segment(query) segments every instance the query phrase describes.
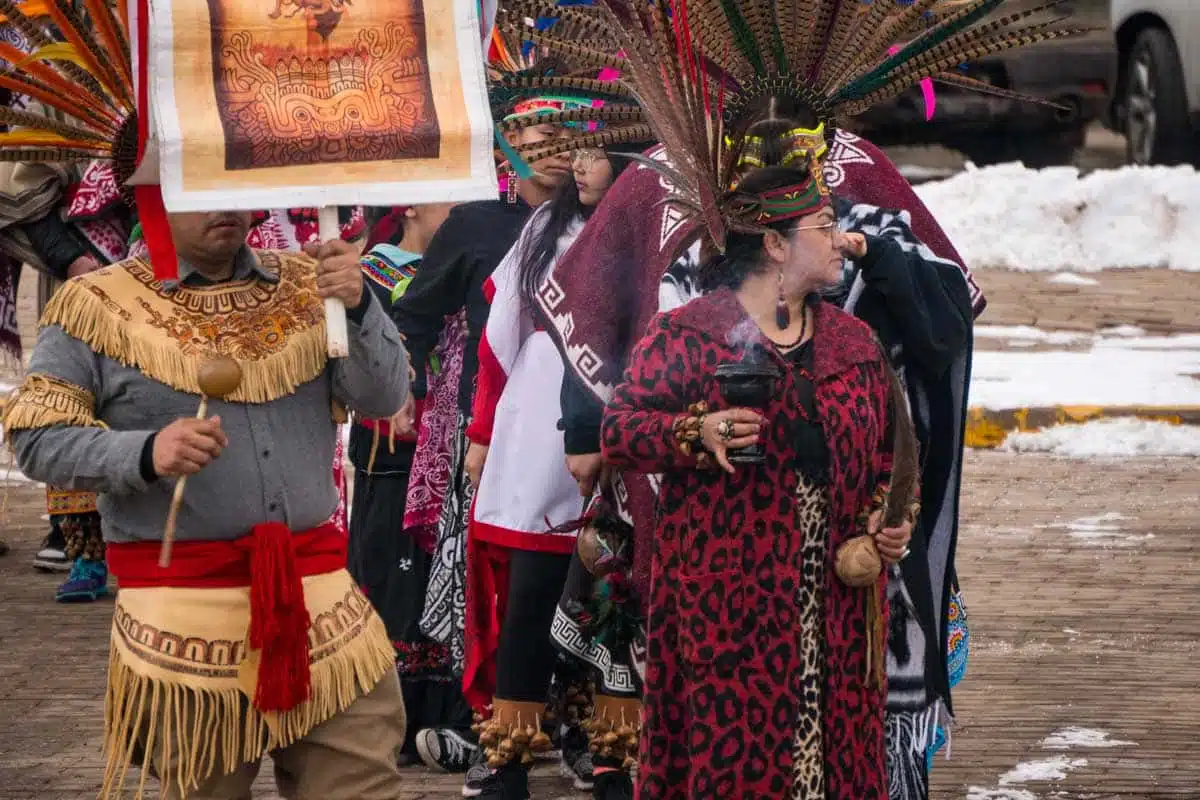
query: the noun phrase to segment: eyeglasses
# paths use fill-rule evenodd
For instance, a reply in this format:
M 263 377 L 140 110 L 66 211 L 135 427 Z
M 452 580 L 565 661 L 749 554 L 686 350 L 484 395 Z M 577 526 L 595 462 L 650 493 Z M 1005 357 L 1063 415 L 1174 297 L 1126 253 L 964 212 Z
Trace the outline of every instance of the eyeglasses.
M 604 151 L 599 149 L 583 149 L 572 152 L 572 164 L 584 169 L 588 169 L 599 159 L 605 157 Z
M 798 225 L 787 230 L 789 235 L 795 231 L 808 230 L 817 230 L 826 231 L 829 233 L 831 240 L 834 239 L 837 229 L 837 221 L 829 221 L 831 222 L 813 225 Z

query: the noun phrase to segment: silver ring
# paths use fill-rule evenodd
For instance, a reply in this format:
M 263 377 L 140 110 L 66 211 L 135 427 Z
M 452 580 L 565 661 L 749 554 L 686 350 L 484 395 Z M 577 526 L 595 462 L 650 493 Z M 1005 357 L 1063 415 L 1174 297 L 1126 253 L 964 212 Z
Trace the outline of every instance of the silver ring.
M 721 439 L 727 441 L 732 439 L 734 434 L 733 423 L 728 419 L 723 419 L 718 425 L 717 432 Z

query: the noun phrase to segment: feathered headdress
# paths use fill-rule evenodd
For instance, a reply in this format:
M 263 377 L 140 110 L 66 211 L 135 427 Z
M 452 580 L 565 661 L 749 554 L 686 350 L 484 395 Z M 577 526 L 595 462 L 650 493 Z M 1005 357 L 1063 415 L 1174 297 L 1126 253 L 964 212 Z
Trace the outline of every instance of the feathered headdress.
M 38 102 L 41 111 L 0 108 L 0 121 L 11 128 L 0 136 L 0 161 L 36 162 L 111 161 L 124 200 L 136 209 L 157 278 L 177 277 L 177 258 L 166 219 L 166 212 L 156 180 L 132 188 L 125 184 L 135 173 L 149 141 L 148 119 L 137 110 L 148 107 L 148 79 L 134 70 L 145 66 L 144 56 L 135 64 L 131 50 L 129 0 L 81 0 L 78 11 L 71 0 L 0 0 L 0 13 L 28 44 L 26 50 L 0 42 L 0 58 L 6 63 L 0 74 L 0 86 Z M 147 0 L 136 0 L 136 35 L 139 51 L 147 45 L 149 12 Z
M 117 174 L 125 179 L 133 173 L 137 157 L 136 107 L 129 45 L 123 11 L 110 7 L 106 0 L 84 0 L 82 13 L 75 10 L 69 0 L 26 0 L 22 3 L 0 0 L 0 13 L 28 44 L 28 51 L 0 41 L 0 59 L 7 63 L 0 73 L 0 86 L 36 101 L 43 111 L 0 108 L 0 121 L 11 128 L 0 136 L 0 160 L 8 162 L 58 162 L 108 160 L 115 162 Z M 38 18 L 44 15 L 51 25 Z
M 597 0 L 595 9 L 558 9 L 621 53 L 622 81 L 636 97 L 643 116 L 667 150 L 672 165 L 656 163 L 676 188 L 671 200 L 702 220 L 711 242 L 720 249 L 733 219 L 729 207 L 747 131 L 776 99 L 811 108 L 828 138 L 833 136 L 839 117 L 852 116 L 893 98 L 927 78 L 980 92 L 1041 102 L 973 79 L 958 72 L 961 64 L 1002 51 L 1086 32 L 1085 28 L 1064 27 L 1053 12 L 1065 0 L 1051 0 L 995 17 L 1005 0 L 645 0 Z M 542 38 L 554 38 L 554 27 Z
M 619 81 L 621 61 L 610 24 L 595 8 L 574 4 L 559 5 L 553 0 L 518 0 L 500 7 L 489 50 L 489 97 L 497 129 L 497 144 L 502 158 L 521 177 L 529 175 L 528 162 L 574 149 L 653 140 L 653 133 L 630 87 Z M 504 135 L 536 124 L 560 124 L 572 130 L 571 137 L 516 148 L 509 145 Z

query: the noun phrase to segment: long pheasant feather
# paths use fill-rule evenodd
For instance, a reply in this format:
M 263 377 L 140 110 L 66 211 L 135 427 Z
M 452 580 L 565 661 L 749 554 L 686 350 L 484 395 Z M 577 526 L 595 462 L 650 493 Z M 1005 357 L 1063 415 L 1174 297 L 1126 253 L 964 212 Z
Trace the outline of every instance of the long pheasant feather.
M 1039 8 L 1007 16 L 962 32 L 939 43 L 893 68 L 895 74 L 911 74 L 915 72 L 923 73 L 922 77 L 941 70 L 931 70 L 929 66 L 955 54 L 959 49 L 975 47 L 981 42 L 989 42 L 996 36 L 1030 34 L 1034 34 L 1047 30 L 1055 29 L 1062 20 L 1053 20 L 1020 28 L 1016 27 L 1017 23 L 1038 12 Z M 952 66 L 953 62 L 946 66 Z
M 16 127 L 47 131 L 57 134 L 65 138 L 86 139 L 95 140 L 109 145 L 111 136 L 110 132 L 82 127 L 36 113 L 7 107 L 0 107 L 0 122 L 11 127 Z
M 64 148 L 60 147 L 28 148 L 17 147 L 12 149 L 0 150 L 0 162 L 9 163 L 27 163 L 31 162 L 50 163 L 75 162 L 88 162 L 108 157 L 109 153 L 106 149 L 89 150 Z
M 980 2 L 966 8 L 960 13 L 950 18 L 944 23 L 926 32 L 891 56 L 861 79 L 863 85 L 873 88 L 872 81 L 893 71 L 902 64 L 913 63 L 921 56 L 949 40 L 960 31 L 964 30 L 1000 5 L 1005 0 L 980 0 Z M 1003 26 L 1016 16 L 995 21 L 992 25 Z M 1028 14 L 1038 13 L 1038 9 L 1032 10 Z
M 40 102 L 63 113 L 94 124 L 103 129 L 110 130 L 115 137 L 122 120 L 106 110 L 102 111 L 94 108 L 91 102 L 61 96 L 52 88 L 38 81 L 11 73 L 0 73 L 0 87 L 9 89 L 18 94 L 27 95 Z
M 104 55 L 88 30 L 84 22 L 71 6 L 69 0 L 53 0 L 48 7 L 48 14 L 66 40 L 74 46 L 87 65 L 87 71 L 102 84 L 111 97 L 128 107 L 132 108 L 134 104 L 129 85 L 121 80 L 108 57 Z
M 534 161 L 577 150 L 592 148 L 610 149 L 623 144 L 650 142 L 654 140 L 654 130 L 647 124 L 634 125 L 602 129 L 573 137 L 569 140 L 559 141 L 547 146 L 531 146 L 518 149 L 522 157 Z
M 1068 111 L 1068 107 L 1050 100 L 1014 91 L 997 86 L 953 72 L 943 72 L 931 77 L 933 81 L 940 84 L 966 89 L 978 93 L 1026 103 L 1035 104 L 1062 111 Z
M 83 0 L 83 4 L 88 14 L 88 18 L 92 23 L 100 44 L 111 57 L 117 69 L 118 77 L 128 85 L 132 86 L 132 70 L 126 42 L 120 32 L 120 28 L 106 0 Z
M 608 124 L 623 124 L 644 123 L 645 118 L 641 109 L 634 107 L 607 106 L 602 108 L 586 109 L 574 109 L 521 117 L 501 123 L 501 128 L 506 131 L 516 130 L 539 125 L 561 125 L 584 122 L 600 122 Z
M 978 59 L 1003 51 L 1047 41 L 1094 32 L 1094 28 L 1049 28 L 1045 30 L 1007 33 L 990 40 L 977 43 L 961 49 L 955 49 L 953 53 L 919 71 L 902 73 L 891 78 L 888 85 L 857 100 L 840 106 L 841 112 L 852 116 L 880 103 L 889 100 L 905 91 L 924 77 L 941 73 L 957 64 Z

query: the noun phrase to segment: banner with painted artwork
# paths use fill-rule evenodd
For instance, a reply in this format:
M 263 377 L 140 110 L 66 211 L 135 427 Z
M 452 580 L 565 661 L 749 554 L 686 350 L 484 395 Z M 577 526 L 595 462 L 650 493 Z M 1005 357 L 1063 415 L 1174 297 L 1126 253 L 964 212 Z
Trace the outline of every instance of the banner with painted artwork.
M 496 184 L 492 134 L 481 48 L 479 0 L 152 0 L 149 29 L 150 89 L 161 186 L 166 207 L 173 211 L 464 201 L 494 197 Z

